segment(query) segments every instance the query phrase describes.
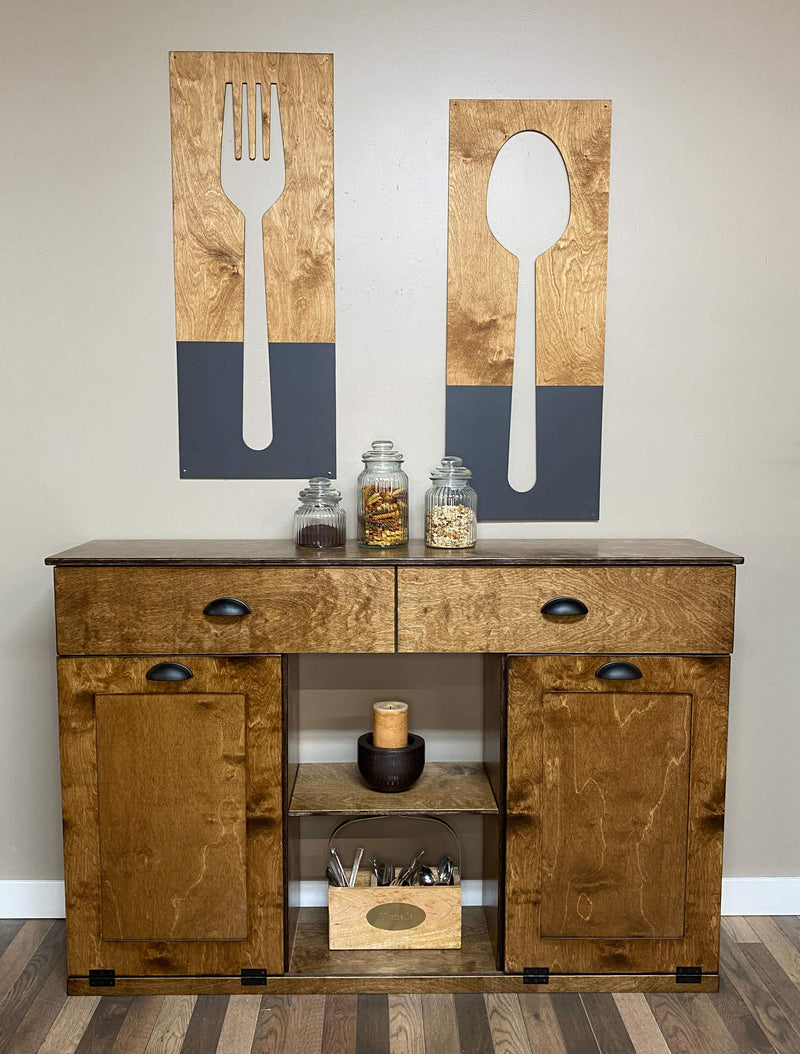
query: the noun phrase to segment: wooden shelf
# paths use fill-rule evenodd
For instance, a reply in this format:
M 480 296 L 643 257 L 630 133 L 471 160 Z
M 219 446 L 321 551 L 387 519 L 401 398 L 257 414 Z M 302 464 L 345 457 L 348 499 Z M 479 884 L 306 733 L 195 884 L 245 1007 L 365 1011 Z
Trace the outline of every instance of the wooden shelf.
M 359 950 L 331 951 L 328 947 L 328 913 L 326 908 L 301 908 L 290 966 L 289 974 L 307 977 L 351 977 L 355 976 L 394 977 L 474 975 L 498 974 L 483 907 L 467 907 L 462 909 L 462 947 L 458 949 L 391 950 Z
M 498 807 L 482 763 L 429 762 L 415 785 L 408 791 L 393 794 L 373 791 L 364 784 L 355 763 L 300 764 L 288 811 L 290 816 L 319 815 L 363 815 L 417 813 L 453 814 L 457 813 L 498 814 Z

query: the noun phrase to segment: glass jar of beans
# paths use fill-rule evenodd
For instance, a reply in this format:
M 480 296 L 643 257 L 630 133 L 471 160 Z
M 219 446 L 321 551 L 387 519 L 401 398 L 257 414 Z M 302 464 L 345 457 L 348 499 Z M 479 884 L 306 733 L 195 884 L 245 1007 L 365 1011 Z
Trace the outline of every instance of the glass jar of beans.
M 447 456 L 442 459 L 441 464 L 431 472 L 432 486 L 427 490 L 425 498 L 425 540 L 428 547 L 455 549 L 468 548 L 475 545 L 477 533 L 477 494 L 470 484 L 472 474 L 459 457 Z
M 361 456 L 365 466 L 358 479 L 358 539 L 361 547 L 389 547 L 406 546 L 408 542 L 408 477 L 401 467 L 403 460 L 402 454 L 394 449 L 392 441 L 380 440 L 371 443 L 371 449 Z

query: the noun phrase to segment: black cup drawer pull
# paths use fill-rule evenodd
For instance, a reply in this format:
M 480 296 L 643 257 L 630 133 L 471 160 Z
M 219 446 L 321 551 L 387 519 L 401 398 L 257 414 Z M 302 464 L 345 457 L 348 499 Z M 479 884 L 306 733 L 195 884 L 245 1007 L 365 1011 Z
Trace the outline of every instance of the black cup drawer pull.
M 634 680 L 639 679 L 643 676 L 641 671 L 635 664 L 624 661 L 613 661 L 603 665 L 595 671 L 595 676 L 600 679 L 611 680 Z
M 191 670 L 183 664 L 175 662 L 163 662 L 155 665 L 147 672 L 146 679 L 153 681 L 184 681 L 192 678 L 193 674 Z
M 251 610 L 247 604 L 239 599 L 228 597 L 221 597 L 209 602 L 204 609 L 204 614 L 208 616 L 221 617 L 242 617 L 251 613 Z
M 541 609 L 541 614 L 552 616 L 583 616 L 588 614 L 588 608 L 583 602 L 576 598 L 566 596 L 562 596 L 553 599 L 545 603 Z

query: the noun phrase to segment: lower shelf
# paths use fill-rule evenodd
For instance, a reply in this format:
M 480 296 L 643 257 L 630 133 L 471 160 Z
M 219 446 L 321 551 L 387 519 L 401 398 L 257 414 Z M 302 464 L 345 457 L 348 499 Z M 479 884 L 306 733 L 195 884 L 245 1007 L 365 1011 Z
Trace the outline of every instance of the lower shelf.
M 483 907 L 464 907 L 462 911 L 462 945 L 460 949 L 390 950 L 359 950 L 331 951 L 328 947 L 328 921 L 326 908 L 305 908 L 300 910 L 299 921 L 288 976 L 317 977 L 377 976 L 386 977 L 477 975 L 498 974 Z

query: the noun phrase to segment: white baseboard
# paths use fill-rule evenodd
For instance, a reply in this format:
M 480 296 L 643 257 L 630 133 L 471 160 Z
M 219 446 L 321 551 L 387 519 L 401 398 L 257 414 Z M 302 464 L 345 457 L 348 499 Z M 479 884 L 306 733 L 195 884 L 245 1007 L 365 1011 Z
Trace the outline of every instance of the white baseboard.
M 722 886 L 722 915 L 800 915 L 800 877 L 747 877 L 743 878 L 724 878 Z M 65 913 L 64 884 L 60 881 L 0 880 L 0 918 L 63 918 Z M 300 893 L 301 906 L 325 906 L 327 902 L 327 882 L 302 882 Z M 475 880 L 463 883 L 463 904 L 468 905 L 481 904 L 482 882 Z
M 732 877 L 722 879 L 722 915 L 800 915 L 800 877 L 747 877 L 741 878 Z
M 10 880 L 0 880 L 0 918 L 10 919 L 65 918 L 64 881 Z

